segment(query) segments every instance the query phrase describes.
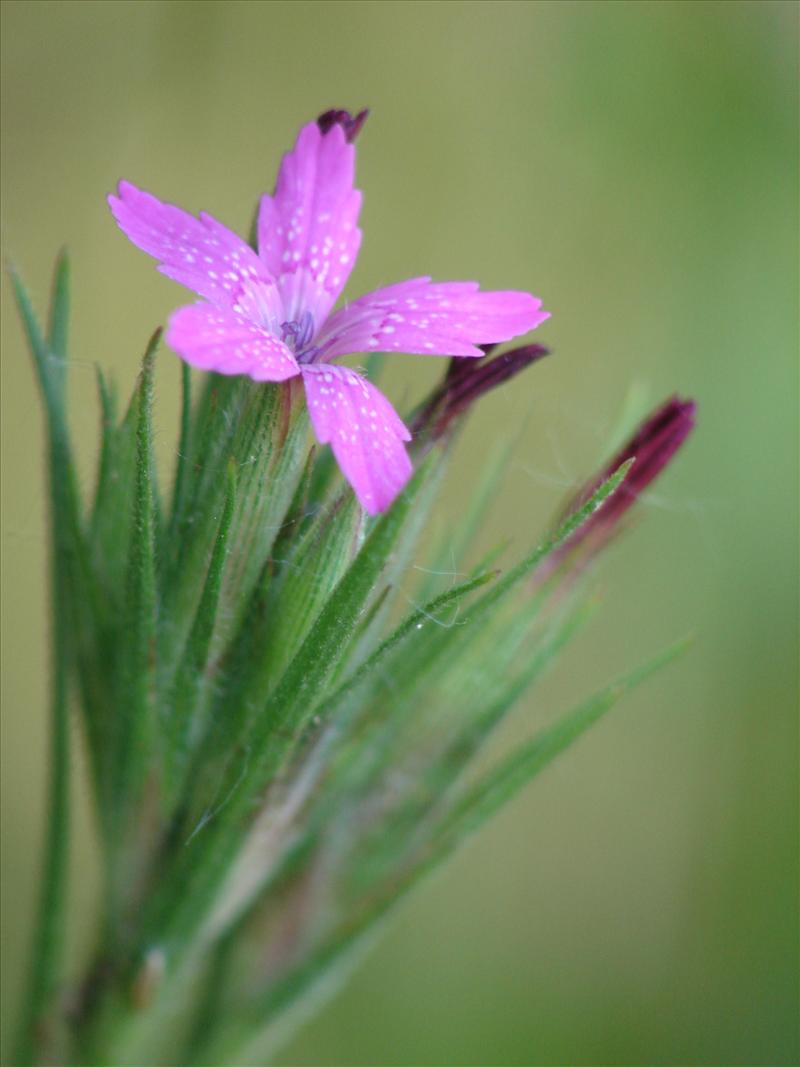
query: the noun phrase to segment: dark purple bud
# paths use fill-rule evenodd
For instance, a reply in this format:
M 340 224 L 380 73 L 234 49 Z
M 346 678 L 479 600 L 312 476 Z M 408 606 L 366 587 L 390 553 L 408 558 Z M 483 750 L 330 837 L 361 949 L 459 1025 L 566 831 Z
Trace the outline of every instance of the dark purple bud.
M 450 419 L 473 405 L 479 398 L 515 376 L 535 362 L 549 354 L 550 350 L 544 346 L 537 344 L 529 344 L 479 362 L 469 361 L 470 367 L 459 373 L 457 378 L 449 383 L 445 396 L 445 413 Z M 461 363 L 468 362 L 462 358 Z
M 565 509 L 565 515 L 575 511 L 628 459 L 634 458 L 635 462 L 624 482 L 594 517 L 599 520 L 613 510 L 617 516 L 629 508 L 638 496 L 661 472 L 687 437 L 694 425 L 696 402 L 674 396 L 667 400 L 649 416 L 594 479 L 581 490 Z
M 547 576 L 566 556 L 580 548 L 581 556 L 579 567 L 609 542 L 623 528 L 622 520 L 636 500 L 670 462 L 694 427 L 696 406 L 694 401 L 672 396 L 644 420 L 633 435 L 595 477 L 572 498 L 562 512 L 561 520 L 577 511 L 608 478 L 624 463 L 632 458 L 634 462 L 623 482 L 595 513 L 563 544 L 549 558 L 539 577 Z
M 451 357 L 446 374 L 446 382 L 449 384 L 467 377 L 473 373 L 475 368 L 475 360 L 464 357 Z M 498 347 L 497 343 L 477 345 L 483 352 L 485 356 L 477 360 L 480 365 L 483 358 L 487 357 Z
M 322 133 L 326 134 L 336 125 L 342 126 L 346 140 L 350 143 L 354 142 L 369 114 L 369 109 L 363 109 L 354 116 L 349 111 L 340 109 L 331 109 L 318 116 L 317 123 Z
M 461 357 L 452 359 L 444 379 L 417 415 L 411 428 L 414 435 L 422 433 L 428 434 L 434 439 L 442 436 L 456 417 L 465 413 L 482 396 L 521 372 L 532 363 L 549 354 L 550 350 L 540 344 L 522 346 L 488 359 L 488 354 L 493 351 L 496 345 L 481 346 L 487 353 L 487 357 L 480 359 Z

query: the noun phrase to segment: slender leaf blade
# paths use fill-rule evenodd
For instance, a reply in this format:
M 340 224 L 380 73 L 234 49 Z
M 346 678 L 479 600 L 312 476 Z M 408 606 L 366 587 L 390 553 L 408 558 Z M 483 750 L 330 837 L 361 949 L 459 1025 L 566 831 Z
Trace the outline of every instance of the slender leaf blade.
M 68 336 L 70 305 L 70 273 L 69 260 L 65 249 L 58 257 L 54 274 L 47 338 L 48 346 L 52 355 L 51 373 L 54 383 L 63 396 L 66 389 Z
M 36 316 L 20 280 L 14 275 L 15 291 L 43 391 L 53 394 L 47 406 L 49 423 L 50 581 L 53 618 L 50 711 L 50 745 L 46 835 L 44 847 L 44 859 L 28 986 L 22 1013 L 16 1051 L 17 1062 L 26 1063 L 51 1052 L 42 1048 L 42 1036 L 53 1030 L 51 1015 L 62 978 L 72 820 L 70 798 L 70 729 L 68 699 L 68 679 L 71 645 L 70 601 L 75 573 L 74 560 L 81 550 L 77 503 L 69 442 L 63 412 L 67 347 L 68 290 L 66 257 L 62 256 L 56 268 L 47 351 Z M 51 352 L 61 363 L 57 368 Z
M 309 717 L 337 663 L 345 653 L 358 622 L 426 484 L 436 469 L 431 459 L 418 468 L 405 490 L 381 517 L 323 609 L 242 744 L 228 746 L 230 757 L 214 810 L 205 814 L 154 904 L 145 937 L 169 946 L 171 957 L 176 961 L 185 950 L 187 939 L 203 921 L 220 883 L 224 880 L 247 827 L 246 817 L 256 796 L 296 748 Z
M 169 717 L 164 726 L 167 735 L 165 776 L 167 791 L 173 799 L 179 792 L 193 737 L 201 728 L 203 691 L 207 684 L 205 674 L 215 625 L 223 572 L 226 560 L 236 492 L 235 472 L 232 466 L 228 474 L 228 485 L 215 544 L 194 623 L 170 688 Z
M 362 912 L 351 915 L 321 940 L 318 946 L 237 1012 L 231 1013 L 204 1048 L 204 1063 L 223 1062 L 241 1055 L 275 1023 L 277 1032 L 271 1051 L 292 1034 L 285 1024 L 287 1010 L 291 1008 L 301 1014 L 300 1001 L 318 994 L 325 982 L 331 988 L 331 977 L 337 967 L 342 967 L 368 936 L 374 936 L 381 922 L 425 876 L 442 864 L 457 847 L 610 710 L 619 699 L 684 650 L 687 642 L 682 642 L 590 698 L 517 751 L 467 793 L 443 823 L 436 838 L 432 839 L 401 876 L 392 876 L 382 893 L 368 895 Z
M 159 329 L 152 337 L 145 354 L 136 395 L 135 421 L 136 429 L 134 492 L 126 583 L 126 597 L 122 620 L 115 714 L 117 725 L 114 758 L 116 781 L 115 822 L 119 833 L 124 829 L 138 800 L 153 752 L 155 725 L 155 652 L 157 592 L 156 588 L 154 474 L 152 462 L 152 415 L 154 359 L 161 333 Z

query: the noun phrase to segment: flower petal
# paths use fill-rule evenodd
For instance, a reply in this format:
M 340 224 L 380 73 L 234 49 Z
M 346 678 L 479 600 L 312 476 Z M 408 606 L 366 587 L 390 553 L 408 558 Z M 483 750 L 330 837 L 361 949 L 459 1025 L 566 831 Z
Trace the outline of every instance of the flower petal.
M 376 388 L 354 371 L 340 366 L 309 365 L 301 367 L 312 425 L 320 443 L 330 443 L 338 463 L 365 510 L 372 515 L 387 509 L 411 476 L 412 466 L 403 442 L 410 440 L 409 432 L 389 402 Z
M 249 320 L 231 311 L 203 302 L 178 308 L 171 316 L 165 341 L 188 363 L 199 368 L 229 375 L 244 374 L 256 381 L 282 381 L 297 375 L 300 370 L 292 353 L 285 344 Z
M 541 310 L 541 301 L 528 293 L 512 291 L 480 292 L 476 282 L 431 283 L 430 278 L 423 277 L 399 283 L 367 294 L 335 313 L 328 321 L 317 341 L 323 359 L 329 360 L 347 354 L 377 349 L 428 355 L 479 357 L 485 355 L 477 345 L 504 341 L 528 332 L 549 317 L 549 313 Z
M 108 201 L 118 225 L 134 244 L 161 262 L 161 272 L 221 307 L 231 307 L 244 289 L 254 286 L 274 292 L 273 303 L 278 296 L 273 279 L 260 259 L 243 240 L 209 215 L 203 213 L 197 218 L 177 207 L 163 202 L 123 180 L 118 187 L 118 196 L 110 195 Z
M 309 123 L 301 129 L 293 150 L 284 156 L 279 173 L 274 196 L 264 195 L 261 200 L 258 224 L 258 244 L 260 257 L 281 288 L 287 309 L 287 319 L 299 320 L 304 311 L 309 310 L 318 324 L 322 322 L 344 287 L 356 259 L 361 238 L 357 223 L 361 201 L 361 193 L 354 189 L 355 148 L 347 143 L 344 130 L 337 123 L 323 135 L 316 123 Z M 302 272 L 308 280 L 299 285 L 294 276 Z

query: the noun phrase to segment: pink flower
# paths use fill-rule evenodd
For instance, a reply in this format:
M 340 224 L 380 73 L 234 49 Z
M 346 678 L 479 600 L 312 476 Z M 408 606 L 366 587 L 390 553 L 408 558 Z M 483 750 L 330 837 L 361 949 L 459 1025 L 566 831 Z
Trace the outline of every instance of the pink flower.
M 355 148 L 350 142 L 364 119 L 351 120 L 345 112 L 330 112 L 322 124 L 310 123 L 301 129 L 294 147 L 282 160 L 274 195 L 261 198 L 257 229 L 258 252 L 207 213 L 195 217 L 123 181 L 108 201 L 118 225 L 134 244 L 161 262 L 158 270 L 202 296 L 201 302 L 179 308 L 170 318 L 166 342 L 190 365 L 228 375 L 244 374 L 256 381 L 282 381 L 301 375 L 312 425 L 319 442 L 331 444 L 337 461 L 364 508 L 373 515 L 386 509 L 405 485 L 413 469 L 404 444 L 411 435 L 387 399 L 358 372 L 332 362 L 345 355 L 380 350 L 436 356 L 483 357 L 478 345 L 506 340 L 533 329 L 548 317 L 539 300 L 524 292 L 481 292 L 475 282 L 434 283 L 424 276 L 376 290 L 332 312 L 354 266 L 362 237 L 357 224 L 362 194 L 354 188 Z

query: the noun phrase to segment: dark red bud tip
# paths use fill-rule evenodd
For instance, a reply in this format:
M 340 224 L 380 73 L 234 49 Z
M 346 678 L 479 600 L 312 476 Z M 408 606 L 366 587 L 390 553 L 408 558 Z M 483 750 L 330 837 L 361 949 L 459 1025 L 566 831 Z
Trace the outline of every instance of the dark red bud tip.
M 550 354 L 550 350 L 541 344 L 529 344 L 478 362 L 465 359 L 460 360 L 460 364 L 469 364 L 465 368 L 459 367 L 458 376 L 449 381 L 446 396 L 446 409 L 449 416 L 455 416 L 474 404 L 479 398 L 517 375 L 531 364 Z
M 550 558 L 550 566 L 544 569 L 548 572 L 568 553 L 580 546 L 587 551 L 581 555 L 593 556 L 619 531 L 622 519 L 641 493 L 647 488 L 670 462 L 691 432 L 695 424 L 696 403 L 692 400 L 684 400 L 674 395 L 656 409 L 641 424 L 632 436 L 603 468 L 569 503 L 562 513 L 563 518 L 577 511 L 611 475 L 630 459 L 635 460 L 624 481 L 615 492 Z
M 642 422 L 629 440 L 624 444 L 591 484 L 585 487 L 580 496 L 578 506 L 585 502 L 600 485 L 625 462 L 632 457 L 636 461 L 620 489 L 598 513 L 598 517 L 607 510 L 627 510 L 633 501 L 658 475 L 667 465 L 688 436 L 695 424 L 696 402 L 673 396 L 658 407 Z
M 434 439 L 442 436 L 455 418 L 469 410 L 481 397 L 517 375 L 532 363 L 549 354 L 550 350 L 541 345 L 531 343 L 495 356 L 476 359 L 456 356 L 451 360 L 443 381 L 416 417 L 412 426 L 412 433 L 429 432 Z M 497 346 L 480 346 L 490 352 Z
M 369 114 L 369 109 L 363 109 L 354 116 L 349 111 L 340 109 L 330 109 L 320 115 L 317 119 L 318 126 L 323 134 L 327 134 L 335 125 L 341 126 L 344 132 L 346 140 L 350 143 L 354 142 Z

